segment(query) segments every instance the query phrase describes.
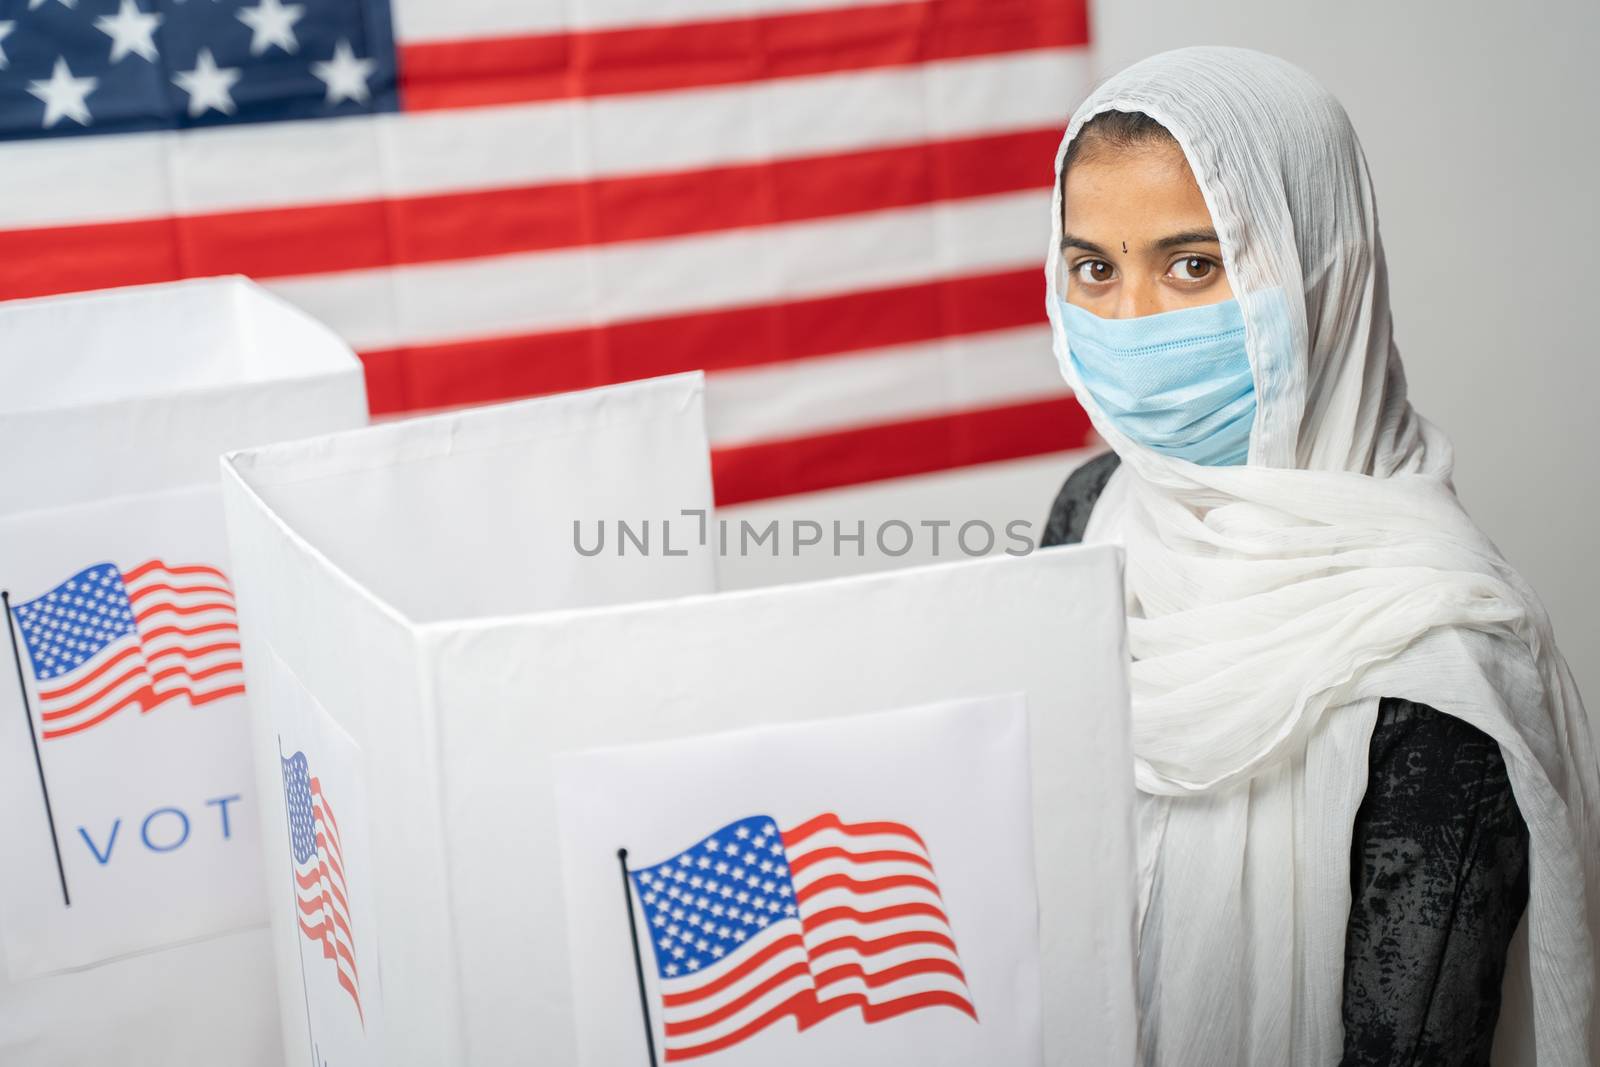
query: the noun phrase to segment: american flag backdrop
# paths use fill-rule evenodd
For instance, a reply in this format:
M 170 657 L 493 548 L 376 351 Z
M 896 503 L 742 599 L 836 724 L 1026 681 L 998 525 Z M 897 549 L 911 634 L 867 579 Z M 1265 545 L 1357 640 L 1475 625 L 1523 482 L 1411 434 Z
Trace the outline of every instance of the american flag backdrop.
M 321 958 L 333 967 L 338 983 L 350 997 L 359 1021 L 364 1025 L 359 978 L 350 913 L 342 840 L 335 814 L 318 777 L 312 775 L 305 752 L 298 751 L 288 758 L 280 757 L 293 863 L 292 873 L 300 935 L 319 949 Z
M 783 831 L 767 816 L 746 817 L 727 825 L 663 862 L 630 873 L 657 974 L 665 1059 L 670 1062 L 702 1057 L 737 1044 L 787 1018 L 801 1031 L 842 1011 L 857 1010 L 862 1021 L 873 1023 L 921 1009 L 943 1007 L 977 1018 L 927 847 L 915 830 L 896 822 L 846 823 L 830 812 Z
M 50 740 L 78 734 L 135 707 L 144 713 L 175 699 L 197 707 L 245 691 L 233 594 L 222 571 L 207 565 L 169 565 L 156 558 L 124 572 L 109 562 L 84 568 L 44 594 L 12 608 L 32 670 L 42 739 Z
M 0 299 L 232 272 L 246 273 L 334 327 L 363 356 L 374 414 L 433 408 L 581 387 L 704 367 L 718 502 L 726 504 L 1078 447 L 1090 431 L 1055 370 L 1041 299 L 1053 152 L 1072 108 L 1089 86 L 1087 0 L 294 0 L 0 0 Z

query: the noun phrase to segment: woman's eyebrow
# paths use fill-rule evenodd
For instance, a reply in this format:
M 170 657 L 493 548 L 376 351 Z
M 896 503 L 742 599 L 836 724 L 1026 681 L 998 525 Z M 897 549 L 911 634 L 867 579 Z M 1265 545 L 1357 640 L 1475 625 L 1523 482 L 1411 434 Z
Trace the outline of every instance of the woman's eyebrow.
M 1063 234 L 1060 245 L 1061 249 L 1075 248 L 1104 256 L 1106 252 L 1101 247 L 1085 239 L 1069 234 Z
M 1150 243 L 1148 247 L 1150 251 L 1160 251 L 1184 245 L 1211 243 L 1221 243 L 1214 229 L 1196 229 L 1168 235 Z M 1083 238 L 1070 234 L 1063 234 L 1060 247 L 1063 251 L 1069 248 L 1074 248 L 1103 256 L 1107 255 L 1104 249 L 1096 244 Z
M 1214 229 L 1198 229 L 1178 233 L 1163 237 L 1151 244 L 1152 250 L 1163 250 L 1182 245 L 1209 243 L 1221 243 Z

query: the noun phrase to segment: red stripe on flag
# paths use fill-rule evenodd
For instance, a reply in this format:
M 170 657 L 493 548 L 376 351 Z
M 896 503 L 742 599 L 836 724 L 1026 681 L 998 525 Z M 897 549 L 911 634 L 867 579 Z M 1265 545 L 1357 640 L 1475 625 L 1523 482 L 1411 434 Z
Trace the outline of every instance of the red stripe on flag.
M 159 600 L 154 605 L 136 613 L 134 622 L 141 623 L 154 616 L 166 612 L 182 615 L 191 615 L 215 611 L 223 611 L 231 613 L 235 610 L 232 604 L 219 602 L 209 602 L 185 606 Z
M 147 645 L 164 636 L 176 635 L 188 637 L 196 637 L 216 633 L 220 631 L 237 632 L 237 626 L 231 622 L 220 622 L 198 627 L 186 628 L 173 625 L 156 627 L 142 634 L 142 640 Z
M 160 659 L 178 656 L 189 659 L 197 659 L 217 652 L 229 650 L 240 650 L 240 642 L 219 642 L 208 645 L 186 646 L 174 646 L 149 654 L 146 661 L 151 664 Z
M 805 1010 L 816 1006 L 814 991 L 806 988 L 739 1028 L 712 1041 L 699 1045 L 682 1048 L 665 1048 L 664 1059 L 669 1062 L 695 1058 L 735 1045 L 787 1015 L 795 1015 L 799 1018 Z
M 1092 442 L 1092 430 L 1086 415 L 1072 396 L 1047 399 L 881 424 L 797 438 L 713 449 L 712 462 L 716 504 L 721 506 L 1055 452 L 1085 447 Z
M 403 44 L 398 48 L 401 107 L 410 111 L 481 106 L 541 100 L 653 92 L 914 64 L 961 57 L 1088 44 L 1087 0 L 928 0 L 915 2 L 597 30 Z
M 929 957 L 909 961 L 880 971 L 868 971 L 858 963 L 849 963 L 830 968 L 816 975 L 815 986 L 819 990 L 840 981 L 855 978 L 870 988 L 877 988 L 913 976 L 932 973 L 944 973 L 965 981 L 964 973 L 957 963 L 945 959 Z
M 66 727 L 41 730 L 41 737 L 46 740 L 74 734 L 98 724 L 125 708 L 137 704 L 141 706 L 143 710 L 148 711 L 149 707 L 143 707 L 142 700 L 148 693 L 148 689 L 141 689 L 130 696 L 90 718 Z
M 805 946 L 800 934 L 790 934 L 775 940 L 753 956 L 714 980 L 691 990 L 663 994 L 662 999 L 665 1007 L 677 1007 L 692 1003 L 714 994 L 734 984 L 779 954 L 786 951 L 805 951 Z
M 334 961 L 337 980 L 353 999 L 364 1028 L 364 1017 L 358 992 L 352 974 L 338 964 L 341 958 L 348 959 L 350 954 L 336 939 L 330 923 L 323 921 L 311 927 L 302 918 L 299 923 L 302 932 L 308 939 L 321 944 L 324 958 Z
M 201 565 L 168 566 L 158 559 L 145 562 L 132 570 L 123 573 L 122 578 L 125 585 L 129 585 L 152 571 L 163 570 L 168 574 L 176 576 L 189 575 L 202 575 L 214 577 L 226 582 L 226 577 L 221 570 L 211 566 Z
M 1049 128 L 732 166 L 429 196 L 193 215 L 178 218 L 0 231 L 0 300 L 230 273 L 262 278 L 297 276 L 679 236 L 837 216 L 1018 191 L 1042 185 L 1060 133 Z M 143 570 L 124 576 L 131 583 Z
M 925 930 L 913 930 L 874 939 L 865 939 L 852 935 L 832 939 L 816 946 L 811 952 L 812 958 L 821 958 L 830 954 L 848 949 L 859 955 L 870 956 L 915 944 L 938 945 L 953 953 L 957 950 L 953 939 L 947 935 Z
M 171 667 L 154 673 L 151 677 L 152 684 L 176 676 L 186 676 L 190 682 L 199 682 L 220 674 L 242 671 L 242 663 L 234 660 L 196 671 L 190 671 L 184 666 Z
M 809 975 L 809 965 L 803 960 L 774 973 L 720 1006 L 704 1014 L 690 1019 L 663 1023 L 664 1034 L 668 1037 L 674 1037 L 708 1028 L 733 1016 L 773 990 L 781 987 L 795 978 Z
M 790 860 L 789 868 L 791 875 L 797 875 L 816 863 L 832 859 L 840 859 L 859 864 L 868 864 L 882 862 L 900 862 L 920 865 L 932 871 L 931 862 L 923 856 L 910 852 L 895 850 L 877 850 L 856 852 L 836 846 L 829 846 L 808 851 Z
M 825 813 L 782 833 L 782 839 L 786 848 L 792 848 L 815 834 L 829 830 L 852 836 L 899 835 L 909 838 L 925 849 L 927 845 L 914 830 L 901 823 L 881 821 L 846 823 L 833 813 Z
M 147 675 L 145 664 L 141 661 L 103 685 L 88 696 L 70 705 L 58 706 L 51 704 L 42 705 L 41 718 L 46 721 L 53 721 L 68 717 L 91 707 L 130 681 Z M 141 700 L 150 695 L 149 685 L 145 684 L 141 688 L 126 696 L 123 702 L 130 700 Z
M 154 593 L 163 591 L 178 594 L 206 592 L 218 594 L 232 598 L 233 594 L 228 587 L 203 584 L 197 584 L 186 586 L 179 586 L 163 583 L 152 583 L 128 594 L 131 602 L 135 602 Z
M 802 918 L 803 927 L 807 933 L 837 921 L 850 921 L 861 924 L 871 924 L 915 916 L 921 916 L 937 920 L 948 927 L 948 919 L 942 909 L 932 904 L 920 903 L 905 903 L 866 911 L 843 905 L 825 909 Z
M 936 896 L 940 895 L 937 885 L 928 879 L 911 875 L 896 875 L 866 880 L 859 880 L 841 873 L 824 876 L 796 891 L 795 900 L 797 904 L 804 903 L 816 896 L 830 890 L 843 889 L 863 896 L 899 888 L 913 887 L 926 890 Z
M 245 690 L 244 685 L 236 685 L 201 693 L 196 693 L 181 691 L 176 691 L 169 695 L 177 696 L 181 692 L 188 697 L 191 705 L 197 707 L 217 700 L 236 695 L 242 694 Z
M 875 1004 L 869 1002 L 864 994 L 855 993 L 829 999 L 820 1005 L 822 1012 L 806 1021 L 807 1025 L 813 1024 L 821 1018 L 849 1008 L 859 1007 L 864 1021 L 870 1024 L 882 1021 L 912 1011 L 935 1006 L 952 1007 L 977 1020 L 976 1009 L 965 996 L 949 991 L 931 990 Z
M 338 823 L 330 802 L 321 790 L 319 778 L 312 778 L 310 786 L 311 791 L 319 806 L 321 811 L 326 817 L 326 825 L 334 848 L 342 861 L 342 852 L 338 852 L 342 847 Z
M 41 701 L 49 702 L 62 698 L 72 693 L 108 672 L 119 663 L 131 656 L 139 654 L 143 648 L 131 645 L 98 667 L 67 685 L 48 690 L 41 688 L 38 693 Z
M 1022 326 L 1042 320 L 1043 277 L 1038 267 L 806 299 L 720 309 L 559 331 L 363 352 L 369 405 L 373 415 L 573 390 L 696 369 L 729 369 Z
M 337 851 L 331 847 L 325 836 L 319 835 L 317 839 L 318 846 L 324 850 L 323 863 L 343 880 L 344 876 L 343 868 L 339 862 Z

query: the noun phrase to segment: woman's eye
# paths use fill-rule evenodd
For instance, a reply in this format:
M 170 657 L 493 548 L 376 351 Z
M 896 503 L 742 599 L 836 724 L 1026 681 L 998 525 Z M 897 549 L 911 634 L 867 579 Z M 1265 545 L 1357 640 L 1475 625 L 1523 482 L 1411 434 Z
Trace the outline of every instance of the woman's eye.
M 1079 281 L 1086 284 L 1102 284 L 1110 280 L 1114 274 L 1114 267 L 1102 260 L 1085 260 L 1075 265 L 1073 271 Z
M 1176 260 L 1169 269 L 1169 275 L 1174 276 L 1177 280 L 1187 282 L 1197 282 L 1209 279 L 1217 269 L 1218 265 L 1212 260 L 1201 256 L 1188 256 Z

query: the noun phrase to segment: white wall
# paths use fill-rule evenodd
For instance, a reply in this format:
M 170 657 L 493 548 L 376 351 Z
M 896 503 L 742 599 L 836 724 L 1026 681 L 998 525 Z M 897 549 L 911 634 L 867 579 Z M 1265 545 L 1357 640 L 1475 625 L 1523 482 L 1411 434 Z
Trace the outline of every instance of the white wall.
M 1098 0 L 1091 10 L 1101 76 L 1154 52 L 1192 44 L 1236 44 L 1279 54 L 1320 78 L 1344 103 L 1365 146 L 1374 183 L 1391 279 L 1396 331 L 1416 408 L 1451 435 L 1457 447 L 1457 490 L 1474 517 L 1541 594 L 1592 716 L 1600 722 L 1600 569 L 1595 568 L 1596 527 L 1600 520 L 1596 403 L 1600 403 L 1600 340 L 1582 327 L 1600 301 L 1600 213 L 1596 207 L 1600 144 L 1593 56 L 1600 47 L 1600 4 L 1590 0 L 1548 0 L 1523 6 L 1467 0 L 1346 0 L 1338 4 L 1253 0 Z

